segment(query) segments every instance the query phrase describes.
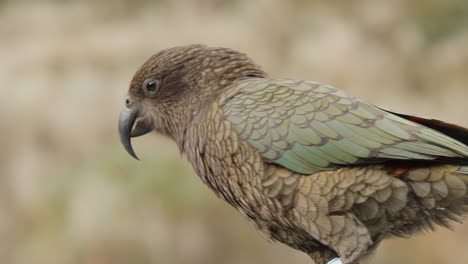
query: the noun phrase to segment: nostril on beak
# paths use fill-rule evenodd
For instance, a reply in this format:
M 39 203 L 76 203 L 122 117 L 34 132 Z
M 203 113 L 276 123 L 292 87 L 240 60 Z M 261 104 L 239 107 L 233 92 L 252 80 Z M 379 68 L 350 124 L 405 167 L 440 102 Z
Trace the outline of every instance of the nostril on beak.
M 126 107 L 130 107 L 131 101 L 129 97 L 128 96 L 125 100 L 125 103 Z

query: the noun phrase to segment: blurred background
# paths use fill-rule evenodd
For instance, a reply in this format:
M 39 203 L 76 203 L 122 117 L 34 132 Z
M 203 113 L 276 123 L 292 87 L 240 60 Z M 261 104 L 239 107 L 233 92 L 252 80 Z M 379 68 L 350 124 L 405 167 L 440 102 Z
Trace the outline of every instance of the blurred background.
M 80 1 L 42 1 L 0 0 L 0 147 L 0 263 L 16 264 L 35 263 L 61 264 L 66 263 L 113 264 L 136 263 L 233 263 L 311 263 L 306 255 L 279 244 L 269 244 L 237 213 L 208 190 L 195 175 L 174 144 L 165 138 L 153 135 L 134 140 L 134 146 L 142 161 L 133 160 L 119 144 L 117 129 L 117 120 L 132 74 L 153 53 L 171 46 L 195 43 L 234 48 L 247 53 L 272 76 L 323 81 L 382 107 L 436 118 L 468 126 L 468 0 L 368 0 L 352 1 L 300 0 L 222 1 L 208 0 L 188 1 L 150 0 Z M 444 230 L 407 240 L 397 239 L 384 242 L 371 263 L 421 263 L 430 264 L 457 263 L 468 258 L 468 223 L 454 225 L 454 231 Z

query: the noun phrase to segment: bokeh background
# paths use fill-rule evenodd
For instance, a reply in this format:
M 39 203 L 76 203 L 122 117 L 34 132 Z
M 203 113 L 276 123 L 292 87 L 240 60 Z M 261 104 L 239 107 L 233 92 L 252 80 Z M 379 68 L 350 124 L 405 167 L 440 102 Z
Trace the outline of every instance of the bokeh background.
M 308 0 L 174 1 L 117 0 L 113 1 L 44 1 L 0 0 L 0 263 L 24 264 L 102 263 L 204 263 L 309 263 L 308 257 L 283 245 L 268 243 L 237 213 L 208 190 L 195 175 L 172 142 L 156 135 L 136 139 L 133 144 L 142 161 L 134 161 L 120 146 L 117 133 L 117 119 L 131 76 L 147 58 L 158 50 L 177 45 L 196 43 L 229 47 L 246 52 L 273 76 L 324 81 L 384 108 L 433 117 L 468 126 L 468 0 L 370 0 L 350 1 Z M 371 263 L 423 263 L 428 264 L 461 263 L 468 259 L 468 223 L 454 225 L 454 231 L 440 229 L 435 233 L 407 240 L 397 239 L 384 242 Z

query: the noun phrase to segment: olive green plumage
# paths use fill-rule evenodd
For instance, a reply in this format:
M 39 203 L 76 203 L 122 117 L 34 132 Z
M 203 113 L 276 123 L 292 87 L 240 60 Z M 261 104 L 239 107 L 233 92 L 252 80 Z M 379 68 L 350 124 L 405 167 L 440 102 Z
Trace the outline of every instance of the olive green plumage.
M 269 239 L 281 242 L 309 254 L 316 263 L 324 263 L 338 256 L 346 263 L 356 263 L 375 249 L 382 239 L 393 236 L 406 237 L 438 225 L 448 226 L 450 220 L 461 221 L 468 210 L 468 130 L 439 121 L 392 113 L 366 103 L 331 86 L 315 82 L 270 78 L 244 54 L 228 49 L 194 45 L 164 50 L 151 57 L 135 74 L 118 124 L 122 142 L 129 153 L 136 157 L 130 143 L 130 137 L 141 135 L 153 130 L 171 137 L 185 154 L 202 180 L 220 197 L 239 210 Z
M 255 79 L 238 82 L 227 95 L 230 99 L 223 108 L 226 118 L 233 123 L 233 128 L 241 137 L 258 150 L 263 158 L 297 172 L 307 174 L 336 169 L 338 165 L 362 163 L 369 159 L 413 159 L 430 160 L 437 156 L 454 157 L 468 156 L 468 148 L 459 142 L 433 130 L 385 112 L 371 105 L 365 103 L 333 87 L 315 82 L 267 79 Z

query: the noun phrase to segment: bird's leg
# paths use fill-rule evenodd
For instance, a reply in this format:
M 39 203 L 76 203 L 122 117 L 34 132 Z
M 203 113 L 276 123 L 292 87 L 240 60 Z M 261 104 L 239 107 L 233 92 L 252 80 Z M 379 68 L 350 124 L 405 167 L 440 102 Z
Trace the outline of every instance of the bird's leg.
M 336 253 L 332 250 L 324 248 L 319 249 L 315 250 L 317 251 L 309 252 L 309 255 L 314 262 L 314 263 L 319 264 L 343 264 L 340 262 L 332 262 L 338 259 L 339 261 L 339 259 Z M 329 260 L 332 259 L 332 261 Z
M 352 213 L 346 213 L 341 217 L 345 218 L 343 230 L 340 233 L 330 237 L 330 242 L 333 242 L 329 245 L 337 252 L 340 257 L 340 262 L 336 262 L 337 264 L 341 262 L 345 264 L 356 264 L 359 259 L 368 249 L 372 245 L 372 241 L 369 234 L 367 229 Z M 331 220 L 332 219 L 339 216 L 330 216 Z
M 349 257 L 342 262 L 337 262 L 335 263 L 338 264 L 357 264 L 357 262 L 356 261 L 365 253 L 366 249 L 364 248 L 360 249 L 362 250 L 356 251 Z M 332 262 L 331 262 L 331 263 L 336 264 Z
M 357 264 L 357 262 L 356 262 L 362 255 L 365 251 L 364 248 L 363 250 L 355 252 L 347 259 L 343 262 L 342 262 L 340 258 L 337 258 L 333 259 L 329 262 L 326 264 Z
M 346 264 L 356 264 L 360 256 L 364 254 L 373 243 L 367 227 L 352 213 L 348 211 L 337 214 L 326 214 L 329 212 L 322 212 L 318 202 L 313 201 L 309 199 L 311 205 L 307 206 L 308 210 L 304 211 L 302 207 L 294 208 L 291 212 L 294 217 L 298 217 L 297 222 L 304 223 L 303 229 L 308 231 L 311 236 L 328 249 L 326 250 L 336 253 L 324 258 L 325 254 L 322 253 L 323 249 L 318 252 L 310 252 L 309 254 L 316 263 L 324 264 L 327 263 L 335 257 L 339 257 L 341 261 Z
M 343 264 L 343 262 L 341 262 L 340 258 L 336 258 L 327 263 L 328 264 Z
M 341 215 L 334 215 L 328 216 L 332 225 L 336 225 L 335 228 L 337 228 L 341 231 L 332 234 L 320 226 L 319 229 L 325 235 L 321 237 L 323 244 L 327 245 L 328 250 L 322 248 L 313 252 L 309 252 L 309 256 L 318 264 L 358 264 L 359 258 L 364 255 L 372 244 L 372 241 L 367 229 L 354 215 L 348 212 Z

